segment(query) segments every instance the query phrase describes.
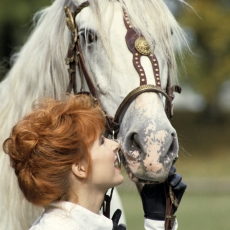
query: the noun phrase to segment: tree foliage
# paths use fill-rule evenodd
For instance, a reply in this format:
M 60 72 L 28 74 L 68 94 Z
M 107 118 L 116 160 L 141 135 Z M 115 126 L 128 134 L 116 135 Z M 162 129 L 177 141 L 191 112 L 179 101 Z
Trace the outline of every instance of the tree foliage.
M 44 5 L 49 5 L 51 1 L 49 0 L 42 0 L 38 1 L 32 0 L 9 0 L 11 1 L 6 0 L 2 0 L 0 3 L 1 14 L 0 15 L 0 23 L 11 21 L 14 23 L 23 23 L 28 20 L 29 17 L 40 8 L 46 6 Z
M 1 65 L 0 72 L 0 81 L 4 75 L 6 70 L 3 70 L 3 64 L 7 68 L 9 68 L 9 63 L 8 65 L 10 55 L 19 47 L 23 45 L 24 40 L 29 31 L 32 24 L 32 19 L 35 12 L 51 3 L 51 0 L 38 0 L 40 1 L 32 0 L 0 0 L 0 39 L 1 43 L 0 50 L 0 61 Z M 6 59 L 5 63 L 2 61 Z
M 189 39 L 192 37 L 191 44 L 191 48 L 195 55 L 185 56 L 186 63 L 185 64 L 188 77 L 187 80 L 195 89 L 205 97 L 208 105 L 207 109 L 212 113 L 218 110 L 218 105 L 217 100 L 221 84 L 230 79 L 230 28 L 229 24 L 230 18 L 230 5 L 229 0 L 211 0 L 205 1 L 195 0 L 191 0 L 187 2 L 194 8 L 195 12 L 191 9 L 185 8 L 178 17 L 178 19 L 182 25 L 190 31 L 187 36 L 192 35 Z

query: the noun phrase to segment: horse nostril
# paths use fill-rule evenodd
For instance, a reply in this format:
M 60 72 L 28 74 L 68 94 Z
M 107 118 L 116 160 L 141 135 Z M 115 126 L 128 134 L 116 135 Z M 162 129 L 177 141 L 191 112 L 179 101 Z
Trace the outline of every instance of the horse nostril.
M 132 146 L 132 147 L 136 148 L 141 149 L 141 145 L 139 140 L 138 135 L 139 134 L 135 133 L 131 136 Z

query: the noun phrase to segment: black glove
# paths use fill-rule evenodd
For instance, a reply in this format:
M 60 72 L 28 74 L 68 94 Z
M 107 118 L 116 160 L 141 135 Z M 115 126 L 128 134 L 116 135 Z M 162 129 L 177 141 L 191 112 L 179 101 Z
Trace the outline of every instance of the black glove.
M 113 225 L 113 229 L 111 230 L 126 230 L 126 226 L 124 224 L 120 224 L 118 225 L 119 220 L 121 216 L 121 212 L 122 213 L 120 209 L 117 209 L 114 213 L 112 217 Z
M 170 168 L 169 176 L 166 182 L 158 184 L 145 184 L 141 192 L 141 196 L 144 212 L 144 216 L 149 219 L 156 220 L 165 220 L 166 208 L 166 201 L 165 188 L 164 186 L 168 184 L 171 186 L 178 203 L 179 204 L 181 200 L 187 186 L 184 182 L 181 181 L 182 179 L 181 175 L 177 174 L 175 174 L 176 170 L 176 169 L 173 165 L 171 169 Z M 175 213 L 177 209 L 174 205 L 173 213 Z

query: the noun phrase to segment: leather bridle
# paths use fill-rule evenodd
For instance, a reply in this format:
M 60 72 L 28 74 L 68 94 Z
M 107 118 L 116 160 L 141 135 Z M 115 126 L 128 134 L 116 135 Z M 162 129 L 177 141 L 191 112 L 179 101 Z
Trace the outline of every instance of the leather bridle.
M 133 64 L 140 78 L 140 86 L 131 91 L 123 100 L 118 108 L 114 118 L 106 114 L 106 135 L 111 135 L 115 138 L 119 131 L 119 125 L 126 110 L 134 99 L 141 94 L 147 92 L 152 92 L 160 94 L 166 98 L 165 106 L 165 111 L 169 119 L 171 119 L 173 115 L 173 106 L 172 102 L 174 98 L 174 92 L 181 93 L 181 88 L 178 86 L 172 86 L 168 70 L 168 77 L 166 90 L 164 91 L 161 86 L 160 71 L 159 64 L 156 56 L 151 51 L 144 37 L 136 32 L 130 22 L 128 15 L 124 9 L 124 21 L 127 31 L 126 38 L 125 36 L 126 43 L 130 51 L 133 55 Z M 98 95 L 98 93 L 88 72 L 85 63 L 82 53 L 80 42 L 78 35 L 77 27 L 75 20 L 76 15 L 85 7 L 89 6 L 89 2 L 87 0 L 77 7 L 72 14 L 68 7 L 65 7 L 66 21 L 67 25 L 71 32 L 71 36 L 72 40 L 69 46 L 65 64 L 69 65 L 69 69 L 68 69 L 70 80 L 67 92 L 71 93 L 72 90 L 76 94 L 86 93 L 83 90 L 83 81 L 85 80 L 88 86 L 91 95 L 101 104 Z M 167 206 L 165 224 L 165 229 L 170 229 L 172 228 L 175 217 L 171 215 L 172 209 L 172 201 L 175 200 L 170 187 L 166 189 L 166 202 Z M 144 69 L 141 64 L 140 60 L 142 56 L 148 57 L 152 65 L 156 85 L 147 84 L 147 78 Z M 76 77 L 76 66 L 78 69 L 81 84 L 79 93 L 77 90 Z M 108 206 L 110 206 L 110 201 L 112 196 L 112 192 L 110 197 L 106 195 L 105 200 L 108 200 Z M 104 214 L 109 217 L 109 209 L 108 207 Z

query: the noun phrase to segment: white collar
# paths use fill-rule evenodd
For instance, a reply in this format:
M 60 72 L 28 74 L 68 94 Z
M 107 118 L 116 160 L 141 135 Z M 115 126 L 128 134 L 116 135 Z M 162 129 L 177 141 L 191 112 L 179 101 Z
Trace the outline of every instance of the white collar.
M 96 230 L 100 229 L 101 230 L 109 230 L 113 228 L 113 226 L 112 221 L 101 214 L 96 214 L 81 206 L 80 205 L 69 202 L 63 201 L 64 202 L 59 202 L 51 203 L 47 208 L 45 212 L 47 213 L 52 212 L 59 212 L 59 214 L 63 214 L 65 215 L 67 214 L 69 218 L 75 221 L 80 225 L 84 226 L 86 228 L 84 229 Z

